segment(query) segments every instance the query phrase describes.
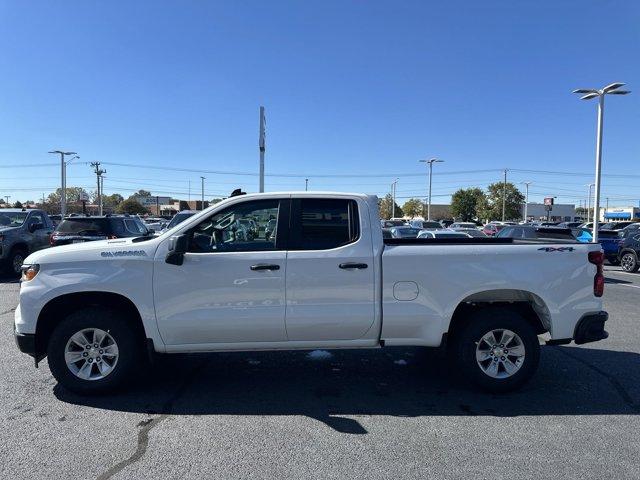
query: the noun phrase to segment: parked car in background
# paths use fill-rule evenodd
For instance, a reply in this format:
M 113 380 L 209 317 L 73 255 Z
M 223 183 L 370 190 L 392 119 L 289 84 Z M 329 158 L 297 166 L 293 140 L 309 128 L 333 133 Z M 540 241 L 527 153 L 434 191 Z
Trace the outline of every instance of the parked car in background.
M 401 226 L 399 227 L 393 227 L 389 229 L 393 238 L 416 238 L 422 229 L 420 229 L 408 226 Z
M 473 222 L 455 222 L 448 226 L 450 227 L 447 228 L 454 229 L 458 229 L 462 228 L 469 229 L 477 229 L 477 225 Z
M 399 220 L 396 219 L 392 220 L 381 220 L 381 224 L 382 228 L 390 228 L 395 227 L 406 226 L 407 222 L 403 220 Z
M 438 229 L 443 229 L 442 225 L 438 221 L 416 220 L 411 220 L 409 223 L 410 226 L 414 228 L 433 230 Z
M 457 232 L 465 233 L 471 237 L 478 238 L 487 237 L 487 235 L 482 231 L 476 228 L 453 228 L 451 229 Z
M 52 215 L 49 215 L 49 217 L 55 228 L 61 221 L 63 216 L 56 214 Z
M 440 230 L 423 230 L 418 234 L 417 238 L 435 238 L 439 239 L 446 238 L 471 238 L 471 236 L 465 233 L 446 229 L 442 229 Z
M 540 239 L 551 239 L 575 241 L 576 240 L 572 233 L 571 229 L 565 229 L 557 227 L 548 227 L 540 226 L 540 227 L 520 225 L 513 226 L 506 226 L 496 234 L 496 238 Z
M 440 220 L 440 222 L 439 222 L 444 228 L 448 228 L 453 222 L 454 224 L 454 220 L 444 219 L 445 220 Z
M 169 222 L 166 227 L 162 230 L 163 232 L 172 228 L 179 224 L 183 221 L 197 213 L 199 211 L 193 210 L 183 210 L 174 215 L 174 216 Z
M 600 227 L 600 230 L 620 230 L 628 226 L 632 225 L 637 222 L 631 221 L 619 221 L 615 222 L 610 222 L 606 223 Z
M 580 226 L 583 222 L 562 222 L 558 224 L 558 227 L 565 228 L 576 228 Z
M 393 238 L 393 236 L 389 228 L 383 228 L 382 231 L 382 235 L 383 239 L 389 239 Z
M 151 236 L 153 232 L 148 229 L 139 217 L 135 216 L 108 216 L 82 217 L 67 217 L 58 225 L 50 237 L 50 242 L 51 246 L 56 246 L 100 240 L 132 237 Z
M 31 253 L 41 249 L 49 247 L 49 236 L 53 230 L 53 224 L 46 213 L 42 210 L 34 209 L 27 210 L 21 209 L 1 209 L 0 214 L 0 264 L 2 269 L 15 276 L 20 275 L 24 259 Z
M 485 235 L 490 236 L 494 236 L 504 228 L 505 228 L 505 225 L 492 223 L 489 223 L 483 227 L 482 231 Z
M 580 227 L 592 229 L 593 227 L 593 222 L 592 222 L 581 223 Z M 599 227 L 597 228 L 601 229 L 605 224 L 604 222 L 600 222 L 598 223 Z
M 161 218 L 148 217 L 142 220 L 146 226 L 149 230 L 153 230 L 155 232 L 160 232 L 168 223 L 167 221 Z
M 637 272 L 640 266 L 639 257 L 640 259 L 640 229 L 633 229 L 628 231 L 619 246 L 618 256 L 622 269 L 626 272 L 631 272 L 629 273 Z

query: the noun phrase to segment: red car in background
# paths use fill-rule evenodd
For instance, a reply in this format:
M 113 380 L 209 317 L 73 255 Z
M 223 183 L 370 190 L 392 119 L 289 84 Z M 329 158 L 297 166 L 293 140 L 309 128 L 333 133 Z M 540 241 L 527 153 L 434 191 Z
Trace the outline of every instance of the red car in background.
M 505 227 L 505 225 L 497 224 L 490 224 L 492 223 L 485 225 L 482 230 L 482 232 L 486 234 L 488 236 L 494 236 L 501 230 Z

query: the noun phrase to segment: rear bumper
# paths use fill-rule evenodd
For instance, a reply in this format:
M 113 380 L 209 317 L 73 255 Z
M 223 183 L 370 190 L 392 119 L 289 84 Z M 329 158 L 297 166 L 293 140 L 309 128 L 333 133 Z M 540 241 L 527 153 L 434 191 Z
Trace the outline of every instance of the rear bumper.
M 598 341 L 608 338 L 608 332 L 604 330 L 604 325 L 608 318 L 608 313 L 603 311 L 595 313 L 587 314 L 580 319 L 575 328 L 574 335 L 574 342 L 577 344 L 581 344 Z

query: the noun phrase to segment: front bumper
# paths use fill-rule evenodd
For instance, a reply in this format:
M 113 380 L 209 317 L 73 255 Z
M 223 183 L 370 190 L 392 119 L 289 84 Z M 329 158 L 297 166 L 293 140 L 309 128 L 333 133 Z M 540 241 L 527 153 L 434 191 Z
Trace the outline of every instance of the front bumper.
M 14 326 L 14 337 L 19 350 L 24 353 L 28 354 L 34 357 L 36 356 L 36 349 L 35 338 L 36 338 L 35 334 L 23 334 L 16 332 Z
M 598 341 L 608 338 L 608 332 L 604 330 L 604 325 L 608 318 L 608 313 L 603 311 L 595 313 L 589 314 L 582 317 L 576 325 L 574 333 L 574 342 L 577 344 L 581 344 Z

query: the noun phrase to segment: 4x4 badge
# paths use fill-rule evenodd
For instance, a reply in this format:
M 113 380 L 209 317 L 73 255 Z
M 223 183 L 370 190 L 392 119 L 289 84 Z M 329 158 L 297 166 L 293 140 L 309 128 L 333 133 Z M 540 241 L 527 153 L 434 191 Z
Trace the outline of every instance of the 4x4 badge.
M 552 252 L 559 251 L 557 252 L 561 252 L 570 251 L 568 252 L 574 251 L 574 247 L 542 247 L 538 249 L 539 251 Z

